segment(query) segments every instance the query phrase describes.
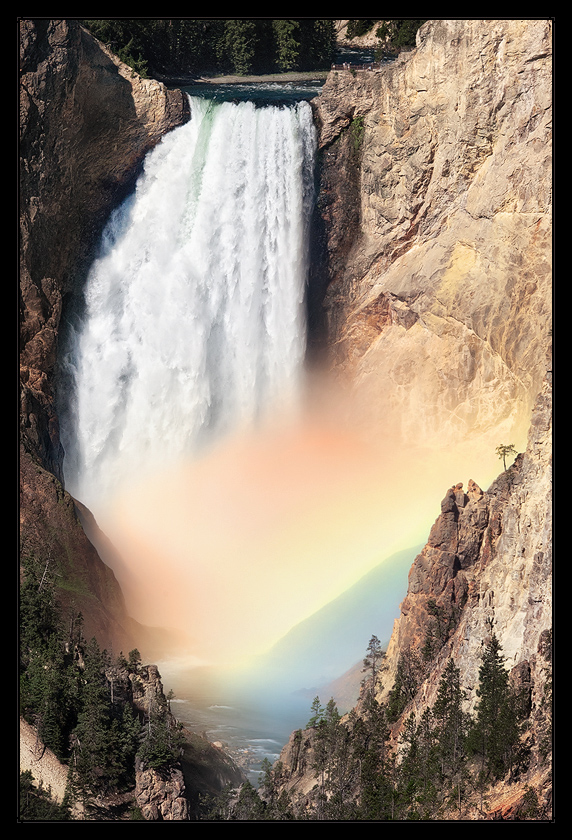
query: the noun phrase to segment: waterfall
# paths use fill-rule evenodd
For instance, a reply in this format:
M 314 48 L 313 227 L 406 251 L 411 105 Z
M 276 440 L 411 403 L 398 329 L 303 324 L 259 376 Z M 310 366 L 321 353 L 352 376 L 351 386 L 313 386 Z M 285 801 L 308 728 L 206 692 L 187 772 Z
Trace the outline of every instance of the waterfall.
M 301 392 L 305 346 L 305 289 L 308 267 L 308 227 L 313 198 L 314 127 L 309 103 L 259 107 L 250 102 L 215 102 L 191 96 L 191 121 L 167 135 L 147 157 L 134 193 L 111 215 L 85 286 L 83 305 L 71 329 L 61 364 L 65 405 L 60 411 L 66 490 L 92 509 L 141 472 L 183 457 L 196 455 L 228 433 L 264 419 L 271 412 L 295 411 Z

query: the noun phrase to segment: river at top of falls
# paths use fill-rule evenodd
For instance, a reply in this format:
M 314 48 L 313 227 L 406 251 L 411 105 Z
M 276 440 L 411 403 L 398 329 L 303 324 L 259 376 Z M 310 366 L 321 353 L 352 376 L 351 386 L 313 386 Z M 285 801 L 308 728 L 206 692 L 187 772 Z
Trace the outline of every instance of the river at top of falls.
M 303 100 L 286 107 L 257 107 L 250 101 L 235 103 L 191 96 L 191 121 L 168 134 L 148 156 L 134 192 L 110 217 L 99 250 L 86 281 L 83 298 L 70 327 L 61 366 L 60 408 L 66 490 L 95 511 L 126 479 L 180 457 L 195 454 L 230 431 L 254 423 L 271 411 L 295 410 L 300 391 L 305 349 L 305 299 L 308 224 L 312 206 L 315 133 L 310 105 Z

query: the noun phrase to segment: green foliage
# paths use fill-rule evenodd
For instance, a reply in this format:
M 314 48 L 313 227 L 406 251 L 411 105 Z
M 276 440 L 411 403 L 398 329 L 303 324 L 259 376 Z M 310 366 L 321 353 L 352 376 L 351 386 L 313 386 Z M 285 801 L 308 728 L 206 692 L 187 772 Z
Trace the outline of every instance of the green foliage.
M 234 792 L 230 785 L 226 785 L 218 794 L 199 794 L 199 805 L 200 819 L 207 821 L 225 821 L 231 819 L 231 814 L 232 806 L 231 802 Z
M 405 49 L 410 49 L 416 46 L 416 34 L 418 30 L 428 19 L 392 19 L 383 21 L 377 29 L 376 32 L 377 37 L 386 44 L 389 51 L 397 53 Z M 382 57 L 377 53 L 385 52 L 385 46 L 376 52 L 376 57 Z
M 526 820 L 536 820 L 540 815 L 540 806 L 537 795 L 534 789 L 526 786 L 522 804 L 519 810 L 519 818 Z
M 399 718 L 407 705 L 414 697 L 423 672 L 423 665 L 416 653 L 407 648 L 401 654 L 398 661 L 395 682 L 390 692 L 387 707 L 388 720 L 393 723 Z
M 141 664 L 141 656 L 138 650 L 135 648 L 129 652 L 128 657 L 127 665 L 129 669 L 132 673 L 137 673 Z
M 497 447 L 495 451 L 499 458 L 503 460 L 504 471 L 507 469 L 506 463 L 506 459 L 511 455 L 516 455 L 517 452 L 513 444 L 507 445 L 502 444 Z
M 477 690 L 478 701 L 476 709 L 476 718 L 469 733 L 468 746 L 472 754 L 480 757 L 482 778 L 486 781 L 500 779 L 511 769 L 515 749 L 519 739 L 520 731 L 517 699 L 510 686 L 508 672 L 504 666 L 504 660 L 498 640 L 494 634 L 485 649 L 479 672 L 479 686 Z
M 406 19 L 394 21 L 395 25 L 394 33 L 392 37 L 393 46 L 398 49 L 414 47 L 416 44 L 416 34 L 418 29 L 425 23 L 427 19 Z
M 440 649 L 450 636 L 457 624 L 459 619 L 459 608 L 454 606 L 445 607 L 439 604 L 433 599 L 429 599 L 427 603 L 427 613 L 433 620 L 431 625 L 428 629 L 425 644 L 422 653 L 423 659 L 430 660 L 436 651 Z
M 140 19 L 86 19 L 82 21 L 98 39 L 105 43 L 125 62 L 143 75 L 154 74 L 186 77 L 201 73 L 234 73 L 239 75 L 327 68 L 331 62 L 335 46 L 334 21 L 329 19 L 268 19 L 260 18 L 224 19 Z
M 240 75 L 245 75 L 253 71 L 257 40 L 257 27 L 254 20 L 242 19 L 227 20 L 225 26 L 225 53 L 233 68 L 234 72 Z
M 71 736 L 74 749 L 75 786 L 81 790 L 95 794 L 125 787 L 134 781 L 134 761 L 140 730 L 139 720 L 130 705 L 121 705 L 117 708 L 113 706 L 105 672 L 110 663 L 107 653 L 101 651 L 94 638 L 85 646 L 81 707 Z
M 53 577 L 53 570 L 49 561 L 45 565 L 38 561 L 33 554 L 23 558 L 24 577 L 20 590 L 20 654 L 21 662 L 25 663 L 33 650 L 42 650 L 50 645 L 53 637 L 60 634 L 60 620 L 59 609 L 56 601 Z
M 144 59 L 142 57 L 140 52 L 136 51 L 133 38 L 131 39 L 128 44 L 118 50 L 118 56 L 124 63 L 130 67 L 143 78 L 148 78 L 148 62 Z
M 279 19 L 273 21 L 273 29 L 276 42 L 276 61 L 278 68 L 282 71 L 290 71 L 299 69 L 301 44 L 299 35 L 300 25 L 299 21 L 293 20 Z
M 403 722 L 398 753 L 391 749 L 389 724 L 395 719 L 397 699 L 413 698 L 421 677 L 420 661 L 411 651 L 404 651 L 398 666 L 399 689 L 387 705 L 380 704 L 372 692 L 364 692 L 358 707 L 345 717 L 339 715 L 333 698 L 324 709 L 317 696 L 312 704 L 311 729 L 308 734 L 312 747 L 312 767 L 316 781 L 311 809 L 297 814 L 295 803 L 289 803 L 286 819 L 330 820 L 423 821 L 449 818 L 456 810 L 461 820 L 465 803 L 480 791 L 482 797 L 490 784 L 510 770 L 517 756 L 520 731 L 517 700 L 512 691 L 498 640 L 493 636 L 485 650 L 479 676 L 478 701 L 474 720 L 465 710 L 467 696 L 461 685 L 460 671 L 451 657 L 446 663 L 433 705 L 425 708 L 419 720 L 413 713 Z M 267 764 L 261 790 L 267 803 L 276 803 L 285 777 L 282 766 Z M 523 819 L 536 819 L 540 811 L 535 791 L 530 788 L 522 806 Z M 364 662 L 370 669 L 376 662 L 377 640 L 373 636 Z M 283 819 L 275 809 L 273 819 Z
M 350 125 L 350 130 L 352 138 L 354 150 L 357 152 L 361 147 L 363 140 L 365 131 L 364 118 L 363 116 L 357 116 L 352 121 Z
M 294 818 L 289 795 L 284 791 L 278 793 L 276 778 L 280 779 L 281 769 L 280 762 L 273 770 L 269 761 L 265 760 L 262 767 L 261 787 L 258 792 L 249 781 L 244 782 L 237 791 L 228 786 L 217 795 L 205 795 L 200 797 L 201 819 L 212 821 L 286 821 Z
M 140 759 L 149 767 L 156 770 L 160 770 L 177 760 L 181 753 L 183 742 L 180 725 L 173 726 L 166 706 L 159 705 L 148 714 L 144 729 L 143 740 L 137 752 Z
M 237 801 L 233 809 L 232 816 L 232 820 L 249 821 L 263 820 L 265 817 L 265 810 L 264 805 L 257 792 L 251 783 L 247 781 L 241 787 Z
M 366 673 L 367 676 L 362 683 L 362 686 L 367 685 L 370 693 L 375 694 L 381 663 L 383 656 L 383 650 L 380 642 L 377 636 L 373 635 L 368 644 L 366 655 L 363 661 L 362 673 Z
M 463 709 L 463 703 L 466 698 L 466 694 L 462 689 L 460 681 L 460 671 L 455 665 L 453 660 L 449 659 L 439 685 L 436 701 L 432 710 L 437 745 L 436 754 L 439 761 L 441 774 L 452 779 L 456 776 L 465 757 L 465 743 L 469 722 L 468 716 Z
M 34 784 L 34 778 L 31 771 L 20 772 L 19 799 L 19 817 L 22 822 L 35 821 L 67 821 L 71 819 L 70 811 L 67 805 L 55 803 L 51 797 L 51 791 L 44 789 L 42 785 L 37 788 Z
M 102 19 L 91 19 L 81 21 L 93 33 L 96 38 L 109 46 L 123 62 L 144 78 L 148 75 L 148 63 L 144 56 L 147 40 L 144 21 L 136 19 L 131 20 L 121 19 L 108 20 Z
M 359 37 L 368 33 L 373 27 L 375 23 L 375 20 L 365 19 L 356 19 L 354 20 L 349 20 L 347 25 L 346 34 L 347 38 L 351 39 L 355 37 Z
M 351 740 L 354 758 L 359 768 L 359 788 L 361 792 L 357 805 L 360 820 L 382 820 L 390 818 L 393 801 L 393 789 L 392 780 L 393 764 L 387 748 L 389 733 L 386 710 L 375 698 L 372 694 L 368 693 L 365 698 L 361 716 L 353 716 L 351 723 Z
M 55 594 L 55 581 L 57 573 L 54 562 L 41 563 L 33 556 L 23 558 L 24 576 L 20 591 L 20 711 L 27 721 L 36 727 L 42 740 L 60 759 L 65 760 L 68 754 L 67 736 L 75 720 L 79 703 L 79 677 L 74 657 L 74 649 L 81 634 L 82 616 L 73 616 L 68 628 L 64 628 Z
M 352 819 L 356 812 L 356 807 L 354 790 L 359 771 L 358 764 L 354 754 L 354 746 L 350 729 L 342 722 L 335 701 L 331 698 L 315 730 L 312 742 L 313 756 L 312 764 L 318 784 L 315 802 L 315 818 L 321 820 L 329 820 Z
M 316 696 L 312 703 L 311 710 L 312 714 L 306 726 L 307 729 L 312 728 L 316 728 L 320 723 L 323 719 L 324 714 L 324 710 L 321 704 L 319 696 Z
M 438 806 L 438 774 L 437 743 L 432 710 L 428 707 L 423 714 L 420 723 L 416 724 L 412 714 L 406 722 L 401 738 L 402 759 L 400 765 L 396 799 L 398 811 L 402 818 L 417 820 L 431 818 Z
M 181 746 L 181 734 L 173 725 L 165 702 L 148 722 L 142 742 L 139 716 L 129 701 L 112 700 L 112 682 L 108 677 L 111 662 L 107 651 L 101 651 L 95 639 L 87 642 L 83 636 L 83 619 L 81 614 L 69 614 L 65 619 L 55 597 L 56 563 L 40 562 L 32 555 L 22 560 L 24 572 L 20 593 L 20 710 L 23 717 L 36 728 L 43 743 L 73 769 L 72 784 L 75 795 L 88 796 L 126 789 L 134 784 L 135 758 L 138 749 L 150 766 L 161 767 L 178 757 Z M 133 649 L 127 661 L 121 653 L 115 666 L 135 674 L 141 669 L 140 651 Z M 26 779 L 27 809 L 37 808 L 40 794 L 28 789 Z

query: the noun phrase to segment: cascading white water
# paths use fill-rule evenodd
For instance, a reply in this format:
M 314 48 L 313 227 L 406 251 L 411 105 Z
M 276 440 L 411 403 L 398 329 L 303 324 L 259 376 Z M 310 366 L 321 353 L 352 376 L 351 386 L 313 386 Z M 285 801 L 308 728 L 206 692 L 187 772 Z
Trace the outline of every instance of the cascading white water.
M 134 194 L 112 215 L 85 286 L 85 308 L 75 325 L 62 361 L 66 406 L 61 412 L 65 483 L 70 493 L 92 509 L 115 493 L 125 479 L 179 457 L 198 453 L 204 445 L 280 406 L 292 408 L 300 395 L 305 347 L 305 284 L 307 276 L 307 231 L 313 196 L 314 129 L 310 104 L 301 101 L 288 107 L 255 107 L 253 103 L 220 103 L 191 97 L 191 121 L 167 135 L 148 156 Z

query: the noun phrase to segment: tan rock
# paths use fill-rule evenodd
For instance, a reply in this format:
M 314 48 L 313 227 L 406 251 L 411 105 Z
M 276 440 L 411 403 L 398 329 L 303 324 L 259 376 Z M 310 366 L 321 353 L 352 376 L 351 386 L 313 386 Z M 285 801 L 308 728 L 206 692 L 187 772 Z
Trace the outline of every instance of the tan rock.
M 324 210 L 329 226 L 330 285 L 325 299 L 333 364 L 351 375 L 359 402 L 373 427 L 383 424 L 406 439 L 431 444 L 490 434 L 490 441 L 516 438 L 524 445 L 532 405 L 545 373 L 551 314 L 551 24 L 549 20 L 430 21 L 418 31 L 418 48 L 380 71 L 332 72 L 314 106 L 321 124 L 320 138 L 324 149 L 324 182 L 332 199 Z M 365 126 L 355 167 L 343 166 L 352 140 L 347 128 L 358 115 Z M 371 316 L 385 307 L 388 299 L 399 302 L 411 314 L 407 322 Z M 348 224 L 348 210 L 333 195 L 352 196 L 359 195 L 354 224 Z
M 188 802 L 184 795 L 185 787 L 182 771 L 176 768 L 171 768 L 163 773 L 150 769 L 137 768 L 136 779 L 135 800 L 145 820 L 150 821 L 187 821 L 189 817 L 189 809 Z
M 39 738 L 36 729 L 29 724 L 22 718 L 20 718 L 19 754 L 20 766 L 20 772 L 31 771 L 35 786 L 47 791 L 54 802 L 61 804 L 65 798 L 69 768 L 62 764 L 51 750 L 47 748 Z M 72 803 L 71 808 L 74 820 L 82 820 L 84 811 L 81 803 Z

